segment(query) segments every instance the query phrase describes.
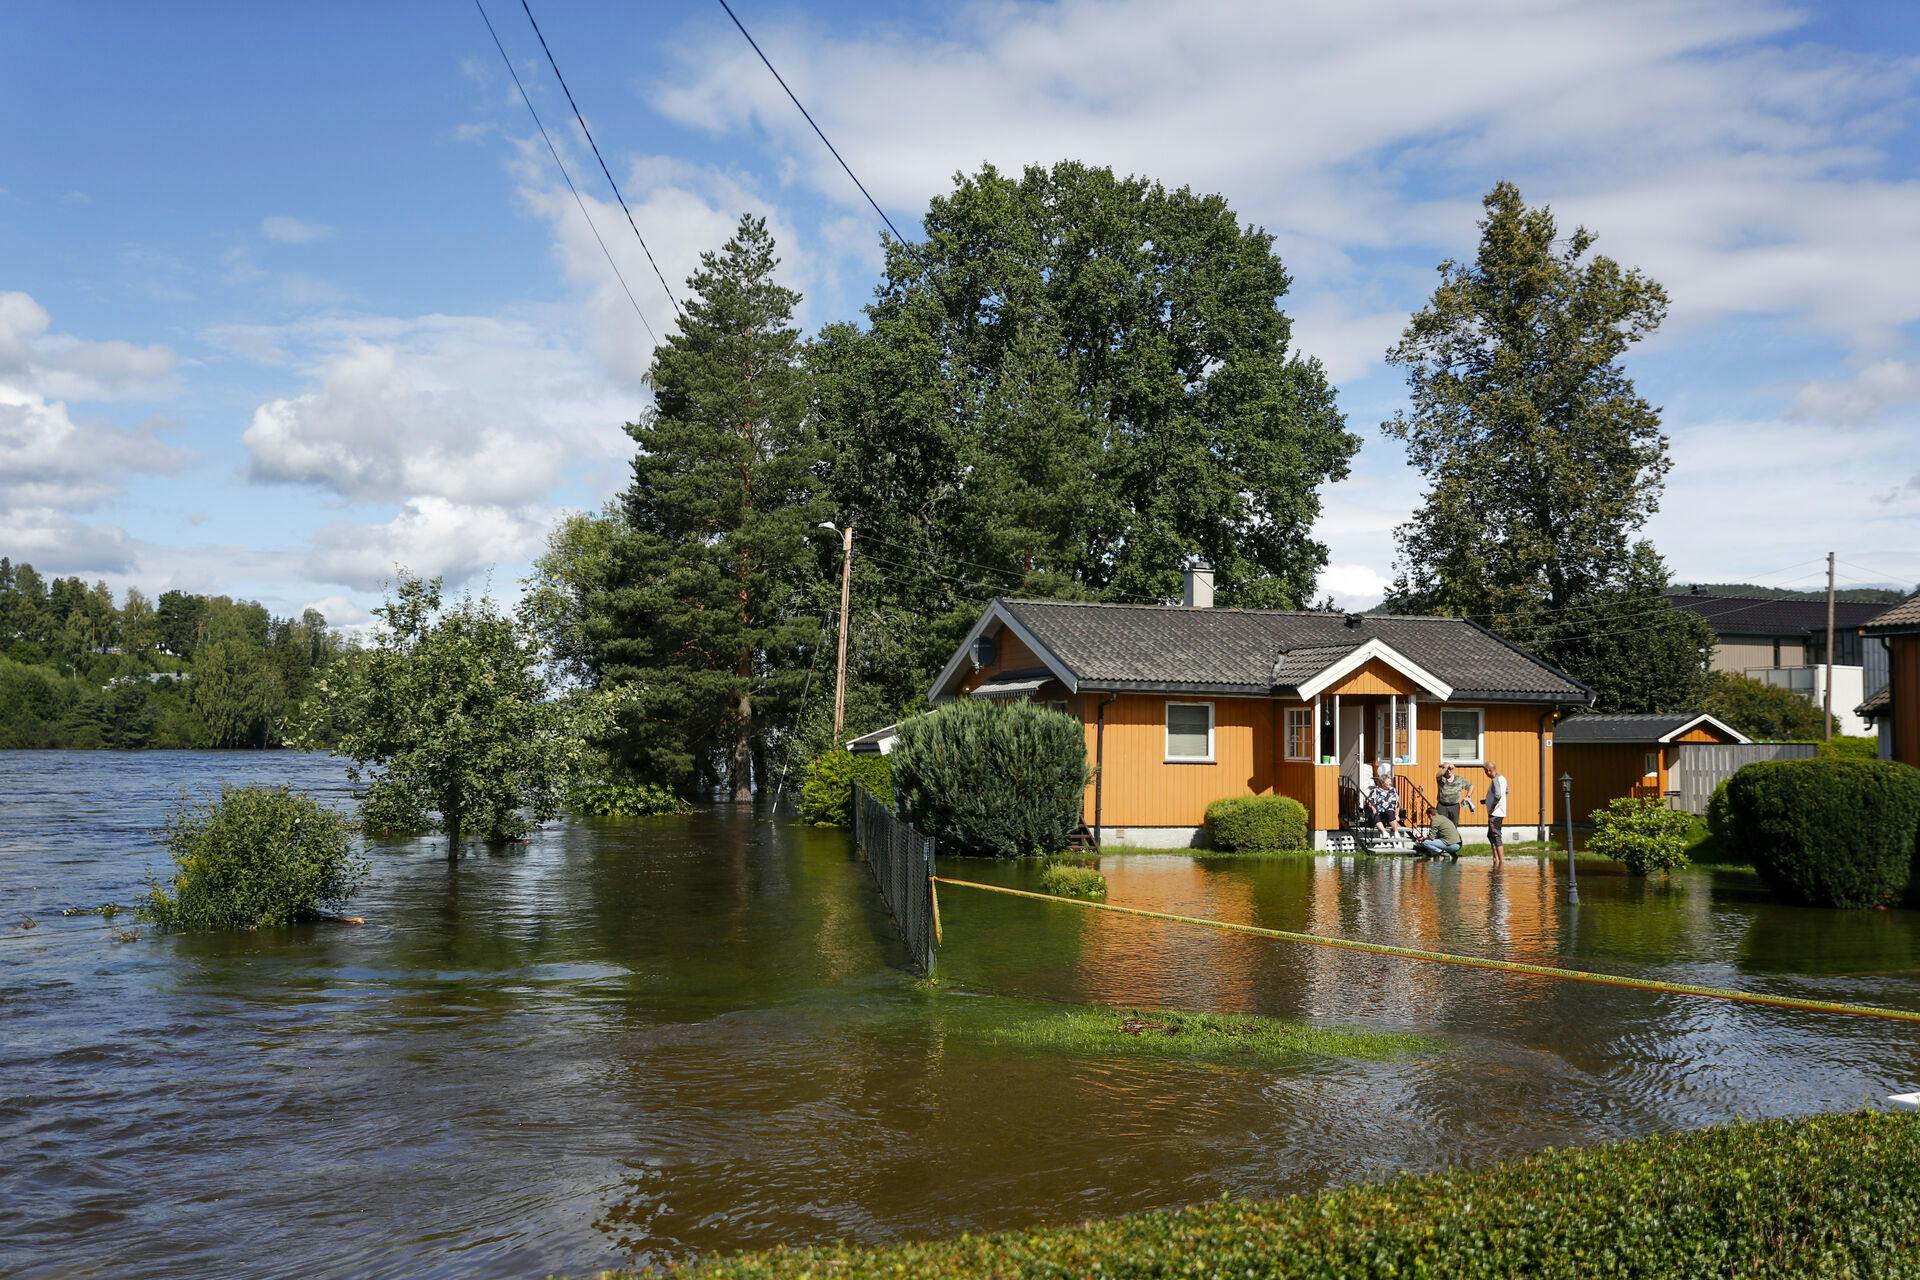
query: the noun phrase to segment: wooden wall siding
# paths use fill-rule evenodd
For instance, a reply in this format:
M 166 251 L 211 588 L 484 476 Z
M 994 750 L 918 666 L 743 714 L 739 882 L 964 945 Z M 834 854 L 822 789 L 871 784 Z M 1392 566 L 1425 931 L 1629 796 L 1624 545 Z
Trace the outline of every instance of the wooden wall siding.
M 1199 826 L 1207 805 L 1220 797 L 1271 793 L 1275 782 L 1274 703 L 1263 699 L 1178 697 L 1125 694 L 1107 705 L 1102 823 L 1108 826 Z M 1165 758 L 1165 704 L 1169 701 L 1213 701 L 1215 708 L 1215 758 L 1213 763 L 1166 763 Z M 1089 695 L 1086 731 L 1090 761 L 1095 747 L 1097 704 L 1105 695 Z M 1092 788 L 1086 799 L 1085 821 L 1092 821 Z
M 1920 768 L 1920 636 L 1896 635 L 1889 638 L 1893 733 L 1893 754 L 1895 759 Z
M 1572 796 L 1573 815 L 1576 822 L 1588 822 L 1594 811 L 1603 808 L 1614 798 L 1639 794 L 1664 794 L 1671 762 L 1668 751 L 1654 744 L 1597 744 L 1572 744 L 1555 748 L 1556 769 L 1571 774 L 1574 780 Z M 1645 775 L 1644 758 L 1648 752 L 1656 753 L 1656 774 L 1650 778 Z
M 1377 658 L 1368 662 L 1322 693 L 1323 700 L 1338 694 L 1344 697 L 1352 696 L 1397 694 L 1403 696 L 1420 692 L 1418 685 Z
M 1441 705 L 1423 700 L 1418 703 L 1418 764 L 1397 769 L 1422 787 L 1430 801 L 1433 797 L 1441 753 L 1441 709 L 1481 709 L 1484 713 L 1484 751 L 1487 759 L 1496 764 L 1509 781 L 1506 825 L 1513 827 L 1537 825 L 1541 814 L 1540 719 L 1545 707 L 1526 704 L 1477 704 L 1461 701 Z M 1546 821 L 1553 820 L 1558 786 L 1554 747 L 1547 748 Z M 1484 794 L 1487 780 L 1482 769 L 1470 766 L 1464 771 L 1477 803 Z M 1466 813 L 1462 817 L 1469 822 L 1484 821 L 1484 812 Z
M 969 692 L 987 679 L 1006 672 L 1045 668 L 1046 664 L 1011 630 L 1003 628 L 994 639 L 996 650 L 995 662 L 964 677 L 961 686 L 962 692 Z M 1044 691 L 1038 696 L 1042 701 L 1065 696 L 1064 687 L 1055 682 L 1051 687 L 1051 692 Z
M 1734 742 L 1734 738 L 1708 725 L 1700 725 L 1677 737 L 1674 741 L 1680 743 L 1697 743 L 1716 744 Z

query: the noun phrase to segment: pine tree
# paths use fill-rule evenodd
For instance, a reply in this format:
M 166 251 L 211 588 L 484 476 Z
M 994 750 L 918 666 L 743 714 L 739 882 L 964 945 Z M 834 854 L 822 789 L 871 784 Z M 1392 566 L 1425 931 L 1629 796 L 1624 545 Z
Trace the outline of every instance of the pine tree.
M 756 768 L 801 682 L 819 629 L 808 591 L 818 581 L 822 554 L 813 528 L 833 513 L 815 494 L 822 454 L 811 422 L 799 335 L 790 318 L 800 296 L 775 282 L 776 248 L 763 219 L 746 215 L 721 251 L 703 255 L 679 329 L 657 352 L 650 376 L 655 398 L 650 413 L 627 429 L 638 447 L 621 512 L 626 526 L 611 556 L 614 584 L 606 597 L 601 683 L 633 686 L 636 709 L 625 722 L 624 752 L 637 773 L 687 789 L 724 779 L 735 800 L 750 799 Z

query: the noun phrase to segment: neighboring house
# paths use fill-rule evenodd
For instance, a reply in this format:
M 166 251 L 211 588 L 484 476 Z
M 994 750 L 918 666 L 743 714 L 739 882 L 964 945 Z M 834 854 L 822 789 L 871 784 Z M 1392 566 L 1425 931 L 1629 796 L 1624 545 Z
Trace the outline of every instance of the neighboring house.
M 844 745 L 851 754 L 873 754 L 886 755 L 890 753 L 898 737 L 899 724 L 895 723 L 848 740 Z
M 1747 744 L 1750 740 L 1714 717 L 1701 713 L 1581 715 L 1562 720 L 1555 730 L 1555 768 L 1572 779 L 1571 804 L 1575 820 L 1583 822 L 1614 799 L 1627 796 L 1666 797 L 1681 790 L 1679 777 L 1687 745 Z
M 1859 708 L 1877 724 L 1881 757 L 1920 767 L 1920 592 L 1869 620 L 1862 629 L 1866 638 L 1887 644 L 1889 652 L 1889 679 L 1885 688 Z
M 1533 829 L 1552 820 L 1552 726 L 1557 712 L 1591 703 L 1591 690 L 1465 619 L 1211 608 L 1211 573 L 1194 570 L 1184 606 L 1102 604 L 1015 599 L 993 600 L 929 691 L 935 703 L 959 697 L 1029 698 L 1081 719 L 1094 772 L 1082 819 L 1112 843 L 1185 847 L 1198 841 L 1207 804 L 1226 796 L 1280 794 L 1301 800 L 1316 834 L 1343 826 L 1343 785 L 1382 756 L 1391 756 L 1404 791 L 1417 784 L 1429 798 L 1442 759 L 1466 768 L 1478 794 L 1485 789 L 1480 763 L 1493 760 L 1509 778 L 1508 825 Z
M 1667 595 L 1670 604 L 1695 612 L 1708 622 L 1717 639 L 1709 669 L 1733 673 L 1790 689 L 1818 706 L 1824 703 L 1826 671 L 1827 609 L 1825 599 L 1765 598 L 1708 595 L 1698 586 L 1692 592 Z M 1835 644 L 1832 706 L 1838 732 L 1858 736 L 1871 730 L 1854 708 L 1886 683 L 1888 654 L 1882 642 L 1861 636 L 1860 628 L 1886 607 L 1879 603 L 1838 601 L 1834 605 Z

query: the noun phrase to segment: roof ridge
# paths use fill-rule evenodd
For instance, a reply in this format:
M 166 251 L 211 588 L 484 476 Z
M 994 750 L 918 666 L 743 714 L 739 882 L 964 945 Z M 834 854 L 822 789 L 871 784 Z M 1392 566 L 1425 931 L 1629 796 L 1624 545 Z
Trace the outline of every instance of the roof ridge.
M 1148 603 L 1128 601 L 1090 601 L 1011 596 L 995 597 L 1004 604 L 1029 604 L 1083 608 L 1130 609 L 1189 614 L 1233 614 L 1263 616 L 1308 617 L 1344 619 L 1350 611 L 1307 609 L 1269 609 L 1228 606 L 1195 607 L 1176 603 Z M 1447 615 L 1413 614 L 1379 614 L 1363 613 L 1355 615 L 1367 621 L 1471 623 L 1469 618 Z

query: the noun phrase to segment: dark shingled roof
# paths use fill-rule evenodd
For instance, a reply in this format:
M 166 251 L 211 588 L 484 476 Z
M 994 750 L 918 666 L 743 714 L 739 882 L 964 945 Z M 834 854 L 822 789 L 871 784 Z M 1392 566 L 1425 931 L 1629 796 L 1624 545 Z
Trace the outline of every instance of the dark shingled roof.
M 1867 719 L 1874 719 L 1881 712 L 1890 708 L 1892 703 L 1891 686 L 1890 681 L 1856 708 L 1856 714 Z
M 1666 597 L 1672 605 L 1699 613 L 1719 636 L 1766 636 L 1801 637 L 1825 631 L 1827 623 L 1825 599 L 1758 598 L 1672 593 Z M 1880 603 L 1836 601 L 1834 617 L 1837 630 L 1850 631 L 1867 623 L 1886 607 Z
M 1920 630 L 1920 592 L 1874 616 L 1865 624 L 1866 634 L 1884 634 Z
M 1298 683 L 1375 637 L 1454 688 L 1454 698 L 1587 704 L 1591 692 L 1568 677 L 1463 619 L 1364 615 L 1350 628 L 1342 614 L 1004 599 L 998 602 L 1073 673 L 1081 685 L 1097 688 L 1148 688 L 1263 696 Z
M 1556 744 L 1652 743 L 1700 717 L 1700 712 L 1666 714 L 1616 714 L 1572 716 L 1559 722 L 1554 731 Z

